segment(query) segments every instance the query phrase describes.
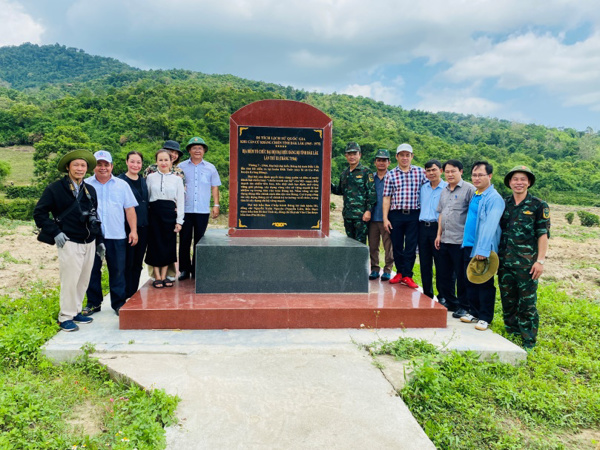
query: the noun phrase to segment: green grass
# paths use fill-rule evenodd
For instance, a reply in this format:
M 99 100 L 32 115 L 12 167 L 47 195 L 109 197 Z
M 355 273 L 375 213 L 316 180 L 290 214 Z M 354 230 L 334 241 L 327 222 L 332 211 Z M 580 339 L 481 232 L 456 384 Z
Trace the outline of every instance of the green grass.
M 94 350 L 88 347 L 76 362 L 55 366 L 41 353 L 41 346 L 58 331 L 55 321 L 58 310 L 58 289 L 40 283 L 22 290 L 18 298 L 0 297 L 0 449 L 68 449 L 75 448 L 98 449 L 159 449 L 165 447 L 164 426 L 175 423 L 174 413 L 178 400 L 161 390 L 146 391 L 137 385 L 112 380 L 105 368 L 88 355 Z M 86 433 L 81 426 L 74 425 L 76 420 L 97 424 L 97 433 Z
M 12 147 L 4 148 L 0 148 L 0 160 L 10 163 L 11 168 L 11 172 L 4 181 L 5 184 L 13 183 L 16 185 L 28 185 L 32 184 L 34 167 L 33 160 L 34 147 L 18 147 L 21 149 L 27 149 L 27 151 L 22 151 L 16 150 Z
M 578 440 L 573 437 L 585 430 L 599 430 L 600 424 L 600 305 L 588 299 L 571 298 L 554 285 L 541 285 L 539 291 L 538 305 L 541 318 L 538 345 L 525 364 L 516 367 L 496 361 L 482 362 L 475 353 L 446 353 L 426 352 L 426 347 L 398 342 L 386 343 L 376 342 L 372 346 L 390 354 L 412 357 L 415 371 L 409 383 L 399 393 L 433 442 L 439 449 L 531 449 L 594 448 L 597 444 L 586 438 Z M 506 336 L 502 324 L 501 308 L 498 301 L 493 330 L 520 345 L 520 337 Z M 422 349 L 414 354 L 404 352 L 405 348 Z

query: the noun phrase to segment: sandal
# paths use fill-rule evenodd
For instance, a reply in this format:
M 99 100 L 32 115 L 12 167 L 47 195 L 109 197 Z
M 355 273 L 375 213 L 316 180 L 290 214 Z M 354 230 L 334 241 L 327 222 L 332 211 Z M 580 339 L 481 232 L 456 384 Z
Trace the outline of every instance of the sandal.
M 157 278 L 152 284 L 154 288 L 160 289 L 165 287 L 163 280 L 158 280 Z
M 166 279 L 162 281 L 164 282 L 163 283 L 165 287 L 173 287 L 174 285 L 173 281 L 169 280 L 170 279 Z

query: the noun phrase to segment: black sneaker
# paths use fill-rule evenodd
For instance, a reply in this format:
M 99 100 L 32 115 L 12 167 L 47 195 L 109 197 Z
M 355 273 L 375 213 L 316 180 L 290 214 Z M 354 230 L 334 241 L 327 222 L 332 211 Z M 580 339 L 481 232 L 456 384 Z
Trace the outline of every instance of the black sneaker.
M 463 317 L 469 313 L 465 310 L 466 309 L 460 308 L 452 314 L 452 317 L 455 318 L 459 319 Z
M 88 324 L 92 322 L 93 320 L 93 318 L 86 316 L 85 317 L 82 313 L 78 313 L 73 319 L 72 318 L 73 322 L 84 324 Z
M 90 316 L 94 314 L 96 312 L 100 312 L 101 310 L 101 306 L 87 306 L 84 308 L 83 309 L 81 314 L 84 316 Z
M 68 321 L 60 322 L 58 323 L 62 331 L 71 332 L 80 330 L 79 329 L 79 327 L 75 324 L 73 320 L 66 320 Z

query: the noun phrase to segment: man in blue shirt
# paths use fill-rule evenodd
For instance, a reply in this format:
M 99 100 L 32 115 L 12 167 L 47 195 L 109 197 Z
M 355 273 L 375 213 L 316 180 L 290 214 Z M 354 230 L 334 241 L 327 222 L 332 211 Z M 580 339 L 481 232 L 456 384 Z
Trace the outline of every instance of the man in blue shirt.
M 104 150 L 94 153 L 97 164 L 94 170 L 94 175 L 85 179 L 86 183 L 94 187 L 98 197 L 98 212 L 104 237 L 105 252 L 109 277 L 109 285 L 111 301 L 111 305 L 118 316 L 119 310 L 126 302 L 126 284 L 125 273 L 126 245 L 136 245 L 138 240 L 137 231 L 137 219 L 135 208 L 138 204 L 130 187 L 126 182 L 112 175 L 113 166 L 111 154 Z M 83 315 L 90 315 L 101 310 L 101 305 L 103 298 L 101 283 L 101 272 L 102 260 L 101 256 L 96 255 L 87 291 L 87 306 L 83 311 Z M 125 219 L 131 231 L 127 237 L 125 230 Z
M 178 165 L 185 175 L 186 185 L 184 222 L 180 234 L 179 261 L 180 281 L 195 277 L 195 247 L 205 233 L 211 213 L 210 200 L 212 195 L 214 202 L 212 209 L 212 217 L 216 218 L 219 214 L 219 187 L 221 183 L 218 173 L 214 165 L 203 159 L 208 149 L 207 143 L 200 137 L 192 137 L 186 147 L 191 157 Z M 194 254 L 190 259 L 192 236 L 193 238 Z
M 425 165 L 425 171 L 428 181 L 420 187 L 420 201 L 421 207 L 419 217 L 419 233 L 418 242 L 420 269 L 423 291 L 426 296 L 433 298 L 434 294 L 433 285 L 433 263 L 435 263 L 436 271 L 436 287 L 438 291 L 438 301 L 440 301 L 440 270 L 439 251 L 435 246 L 435 242 L 437 235 L 439 214 L 437 209 L 441 193 L 448 184 L 441 179 L 442 169 L 442 164 L 439 160 L 431 159 Z
M 384 149 L 379 149 L 375 157 L 375 164 L 377 171 L 373 174 L 375 187 L 377 198 L 377 202 L 371 211 L 372 215 L 369 224 L 369 229 L 368 236 L 370 252 L 371 272 L 369 276 L 369 280 L 374 280 L 380 277 L 379 254 L 380 241 L 382 240 L 385 254 L 385 262 L 383 274 L 381 276 L 381 281 L 389 281 L 391 277 L 391 272 L 394 262 L 392 250 L 392 244 L 390 235 L 383 225 L 383 194 L 384 182 L 390 163 L 390 156 L 388 150 Z
M 479 260 L 486 260 L 494 250 L 497 254 L 501 233 L 500 221 L 505 207 L 504 200 L 491 184 L 493 166 L 486 161 L 476 161 L 472 167 L 472 182 L 476 191 L 470 202 L 465 225 L 463 241 L 465 273 L 472 258 Z M 494 276 L 483 284 L 475 284 L 466 279 L 467 301 L 469 308 L 468 313 L 459 319 L 467 323 L 476 323 L 475 328 L 481 331 L 485 331 L 493 320 L 496 289 L 494 285 Z

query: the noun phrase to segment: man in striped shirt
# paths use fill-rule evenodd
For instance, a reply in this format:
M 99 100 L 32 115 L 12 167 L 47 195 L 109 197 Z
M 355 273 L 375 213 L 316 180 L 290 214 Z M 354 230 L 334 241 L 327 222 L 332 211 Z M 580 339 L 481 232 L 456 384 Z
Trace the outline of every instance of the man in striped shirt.
M 417 247 L 418 237 L 420 206 L 420 188 L 427 180 L 424 169 L 411 164 L 413 156 L 413 149 L 409 144 L 403 143 L 397 147 L 396 156 L 398 163 L 397 167 L 388 172 L 385 179 L 383 197 L 383 216 L 384 226 L 391 235 L 394 259 L 397 273 L 390 281 L 390 283 L 401 283 L 412 288 L 419 287 L 412 279 Z

